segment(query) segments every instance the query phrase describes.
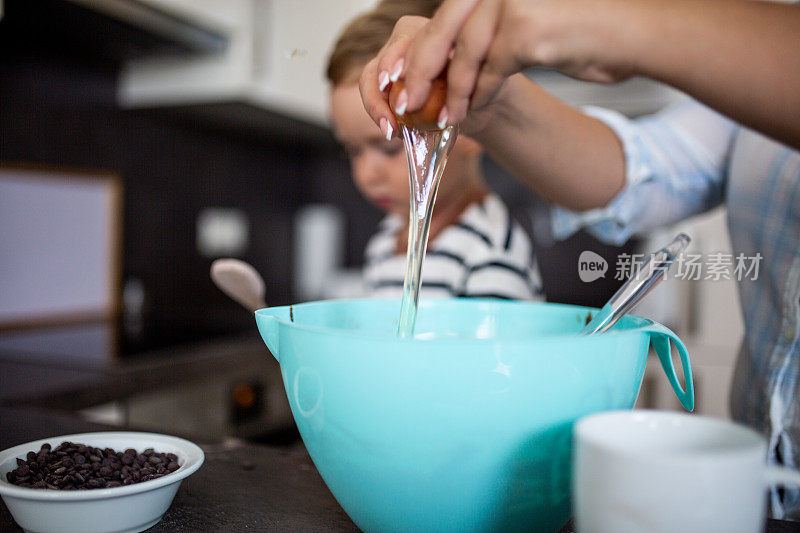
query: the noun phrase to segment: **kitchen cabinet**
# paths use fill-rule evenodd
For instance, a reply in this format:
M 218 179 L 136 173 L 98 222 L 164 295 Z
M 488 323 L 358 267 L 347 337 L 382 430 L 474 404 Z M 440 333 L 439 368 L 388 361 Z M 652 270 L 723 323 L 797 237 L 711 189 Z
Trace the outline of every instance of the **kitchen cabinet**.
M 227 11 L 214 10 L 209 2 L 190 3 L 183 0 L 51 0 L 32 7 L 37 17 L 52 18 L 59 21 L 64 28 L 68 28 L 65 43 L 74 40 L 69 31 L 80 35 L 78 39 L 94 42 L 96 52 L 117 58 L 149 57 L 155 55 L 188 55 L 216 53 L 224 49 L 227 43 L 225 28 L 231 26 L 231 21 L 224 18 Z
M 183 17 L 192 17 L 223 32 L 227 39 L 227 46 L 222 52 L 194 57 L 153 57 L 136 59 L 124 63 L 120 77 L 118 99 L 120 104 L 127 108 L 234 102 L 281 113 L 320 125 L 326 122 L 327 83 L 324 77 L 324 69 L 331 46 L 345 23 L 358 13 L 369 8 L 375 0 L 230 0 L 226 2 L 173 0 L 148 0 L 148 3 Z
M 372 7 L 376 0 L 232 0 L 223 3 L 210 0 L 192 2 L 185 0 L 145 0 L 147 4 L 221 32 L 227 37 L 227 46 L 222 52 L 187 58 L 151 57 L 130 60 L 123 66 L 119 87 L 119 103 L 128 108 L 203 104 L 236 103 L 283 114 L 319 125 L 326 125 L 327 86 L 324 70 L 331 47 L 344 25 L 357 14 Z M 612 85 L 604 85 L 578 81 L 548 69 L 532 69 L 526 74 L 550 92 L 572 105 L 602 105 L 632 116 L 653 112 L 678 97 L 678 93 L 661 84 L 639 78 Z

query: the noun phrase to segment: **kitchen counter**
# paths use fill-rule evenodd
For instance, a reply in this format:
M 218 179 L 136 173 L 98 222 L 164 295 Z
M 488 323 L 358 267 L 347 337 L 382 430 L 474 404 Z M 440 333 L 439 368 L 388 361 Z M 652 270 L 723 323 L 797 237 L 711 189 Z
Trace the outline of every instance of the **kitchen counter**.
M 0 369 L 9 386 L 0 389 L 0 404 L 76 410 L 114 400 L 146 390 L 163 388 L 177 383 L 188 382 L 221 374 L 243 367 L 259 371 L 277 370 L 277 363 L 272 358 L 260 338 L 252 335 L 246 337 L 225 339 L 156 350 L 133 357 L 108 359 L 101 363 L 94 361 L 87 362 L 58 353 L 28 353 L 0 347 Z
M 302 445 L 287 447 L 255 445 L 236 440 L 210 444 L 199 443 L 206 456 L 203 466 L 194 474 L 184 480 L 172 505 L 160 522 L 148 531 L 154 532 L 243 531 L 358 531 L 328 490 Z M 87 422 L 75 416 L 31 408 L 15 408 L 1 407 L 0 412 L 0 449 L 46 437 L 82 432 L 115 429 Z M 20 530 L 3 504 L 0 513 L 0 532 Z
M 16 351 L 0 345 L 0 374 L 4 383 L 0 390 L 0 406 L 79 412 L 102 423 L 126 425 L 149 431 L 174 434 L 214 442 L 228 436 L 257 440 L 296 432 L 284 391 L 278 364 L 257 335 L 221 339 L 138 354 L 134 357 L 116 358 L 100 361 L 84 361 L 57 353 Z M 258 395 L 254 404 L 246 411 L 234 412 L 233 389 L 238 383 L 257 388 Z
M 174 501 L 162 520 L 149 532 L 212 531 L 359 531 L 328 490 L 303 446 L 298 444 L 288 447 L 257 445 L 234 440 L 210 444 L 199 442 L 206 455 L 205 463 L 197 472 L 183 481 Z M 76 416 L 28 407 L 22 408 L 0 407 L 0 449 L 37 439 L 65 434 L 110 429 L 101 425 L 90 423 Z M 766 533 L 787 533 L 800 531 L 800 523 L 769 520 L 765 529 Z M 0 510 L 0 531 L 20 531 L 4 504 Z M 560 533 L 570 533 L 573 529 L 569 523 Z

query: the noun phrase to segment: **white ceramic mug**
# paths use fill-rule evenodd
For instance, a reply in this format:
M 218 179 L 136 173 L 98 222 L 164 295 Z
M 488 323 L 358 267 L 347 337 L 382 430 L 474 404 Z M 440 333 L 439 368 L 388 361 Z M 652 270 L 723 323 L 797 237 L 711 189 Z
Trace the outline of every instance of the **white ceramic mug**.
M 800 485 L 800 471 L 765 465 L 767 445 L 764 437 L 749 428 L 723 420 L 677 412 L 635 410 L 599 413 L 582 418 L 575 424 L 572 496 L 576 530 L 580 533 L 688 533 L 697 532 L 756 533 L 764 530 L 767 498 L 766 488 L 771 484 Z

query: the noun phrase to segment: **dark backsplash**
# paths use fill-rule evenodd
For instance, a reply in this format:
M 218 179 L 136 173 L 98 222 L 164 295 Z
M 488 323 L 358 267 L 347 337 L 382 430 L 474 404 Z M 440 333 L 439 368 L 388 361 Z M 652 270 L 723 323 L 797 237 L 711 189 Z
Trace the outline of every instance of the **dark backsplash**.
M 360 263 L 363 247 L 380 214 L 360 198 L 348 177 L 348 167 L 332 137 L 322 128 L 283 118 L 292 125 L 281 136 L 250 131 L 243 134 L 194 118 L 200 115 L 184 109 L 122 110 L 115 103 L 117 63 L 104 55 L 95 56 L 84 46 L 71 47 L 66 30 L 56 39 L 38 32 L 44 22 L 33 23 L 27 8 L 18 14 L 19 2 L 8 2 L 0 27 L 0 163 L 103 170 L 118 174 L 123 180 L 124 205 L 122 282 L 136 277 L 145 288 L 144 330 L 137 338 L 121 337 L 122 353 L 187 342 L 254 328 L 252 317 L 227 299 L 211 282 L 208 273 L 211 260 L 197 253 L 195 230 L 198 213 L 206 207 L 234 207 L 245 211 L 250 224 L 250 245 L 242 257 L 266 276 L 266 301 L 276 305 L 291 303 L 292 216 L 300 205 L 319 202 L 336 203 L 358 213 L 364 222 L 350 223 L 346 261 L 351 265 Z
M 332 203 L 343 207 L 347 220 L 347 266 L 360 265 L 364 246 L 381 215 L 360 197 L 349 178 L 348 165 L 330 134 L 324 128 L 275 115 L 273 127 L 229 128 L 207 119 L 216 106 L 151 110 L 122 110 L 116 104 L 117 55 L 94 52 L 92 46 L 52 18 L 58 16 L 19 0 L 7 2 L 0 26 L 0 163 L 108 170 L 122 177 L 124 191 L 122 280 L 139 279 L 145 289 L 144 328 L 138 335 L 122 334 L 120 341 L 122 355 L 254 329 L 252 316 L 235 305 L 210 283 L 208 272 L 211 260 L 198 254 L 195 230 L 198 213 L 206 207 L 235 207 L 245 211 L 250 223 L 250 244 L 242 259 L 251 263 L 266 277 L 266 302 L 276 305 L 292 303 L 292 219 L 298 207 L 310 203 Z M 577 257 L 582 249 L 591 249 L 613 260 L 616 249 L 602 246 L 583 233 L 549 249 L 540 262 L 549 299 L 594 305 L 602 303 L 619 285 L 610 278 L 590 286 L 581 285 L 576 273 Z M 490 182 L 523 218 L 536 198 L 494 166 L 489 164 Z

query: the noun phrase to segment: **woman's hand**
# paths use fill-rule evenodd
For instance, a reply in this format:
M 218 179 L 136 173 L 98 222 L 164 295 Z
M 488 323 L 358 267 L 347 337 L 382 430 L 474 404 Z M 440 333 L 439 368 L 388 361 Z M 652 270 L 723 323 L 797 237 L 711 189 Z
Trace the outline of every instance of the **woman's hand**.
M 559 5 L 584 6 L 584 2 L 609 3 L 623 0 L 446 0 L 433 18 L 405 17 L 398 22 L 392 35 L 380 52 L 363 70 L 359 83 L 365 109 L 388 139 L 398 131 L 398 122 L 388 103 L 389 87 L 404 74 L 405 86 L 416 83 L 415 93 L 409 90 L 395 101 L 397 115 L 416 111 L 427 98 L 432 82 L 448 67 L 447 102 L 440 117 L 448 124 L 459 124 L 460 131 L 478 141 L 496 161 L 542 196 L 554 202 L 575 209 L 585 209 L 605 205 L 621 187 L 624 175 L 624 159 L 621 146 L 613 131 L 602 123 L 557 100 L 517 71 L 529 65 L 531 55 L 526 55 L 527 32 L 523 8 L 530 5 L 557 12 Z M 591 62 L 563 59 L 572 56 L 552 53 L 545 56 L 572 68 L 575 73 L 606 80 L 615 77 L 601 69 L 585 67 Z M 491 7 L 497 9 L 498 18 L 486 20 L 482 11 Z M 592 46 L 584 38 L 574 48 L 591 50 Z M 508 61 L 504 56 L 506 48 L 514 50 L 514 58 Z M 587 178 L 593 180 L 594 186 L 586 187 Z M 557 16 L 567 17 L 568 8 Z
M 359 88 L 366 111 L 379 126 L 385 138 L 389 140 L 398 130 L 398 122 L 388 103 L 389 88 L 392 81 L 398 81 L 403 69 L 403 56 L 413 36 L 430 21 L 426 17 L 404 16 L 398 20 L 391 36 L 378 55 L 366 65 L 359 79 Z
M 573 77 L 591 81 L 609 82 L 621 80 L 631 75 L 632 67 L 625 57 L 625 35 L 617 29 L 626 11 L 619 0 L 445 0 L 433 18 L 425 24 L 418 18 L 413 25 L 405 24 L 378 57 L 367 77 L 386 83 L 403 75 L 407 94 L 398 102 L 405 102 L 407 112 L 419 109 L 426 100 L 432 81 L 447 68 L 448 93 L 445 110 L 440 118 L 452 125 L 465 119 L 469 111 L 482 108 L 493 101 L 508 77 L 527 68 L 539 65 L 556 68 Z
M 795 52 L 800 24 L 800 7 L 792 4 L 728 0 L 445 0 L 431 20 L 417 19 L 413 25 L 404 26 L 371 66 L 372 72 L 362 79 L 362 94 L 368 110 L 378 124 L 383 117 L 396 130 L 397 125 L 384 99 L 379 103 L 378 75 L 383 79 L 404 77 L 406 92 L 399 99 L 406 111 L 417 111 L 426 100 L 431 82 L 446 68 L 448 89 L 446 103 L 441 114 L 442 124 L 459 124 L 473 130 L 472 119 L 478 110 L 486 115 L 503 96 L 502 88 L 510 76 L 532 66 L 547 66 L 586 81 L 615 82 L 637 74 L 671 85 L 739 122 L 794 147 L 800 147 L 800 123 L 795 118 L 800 105 L 798 57 Z

